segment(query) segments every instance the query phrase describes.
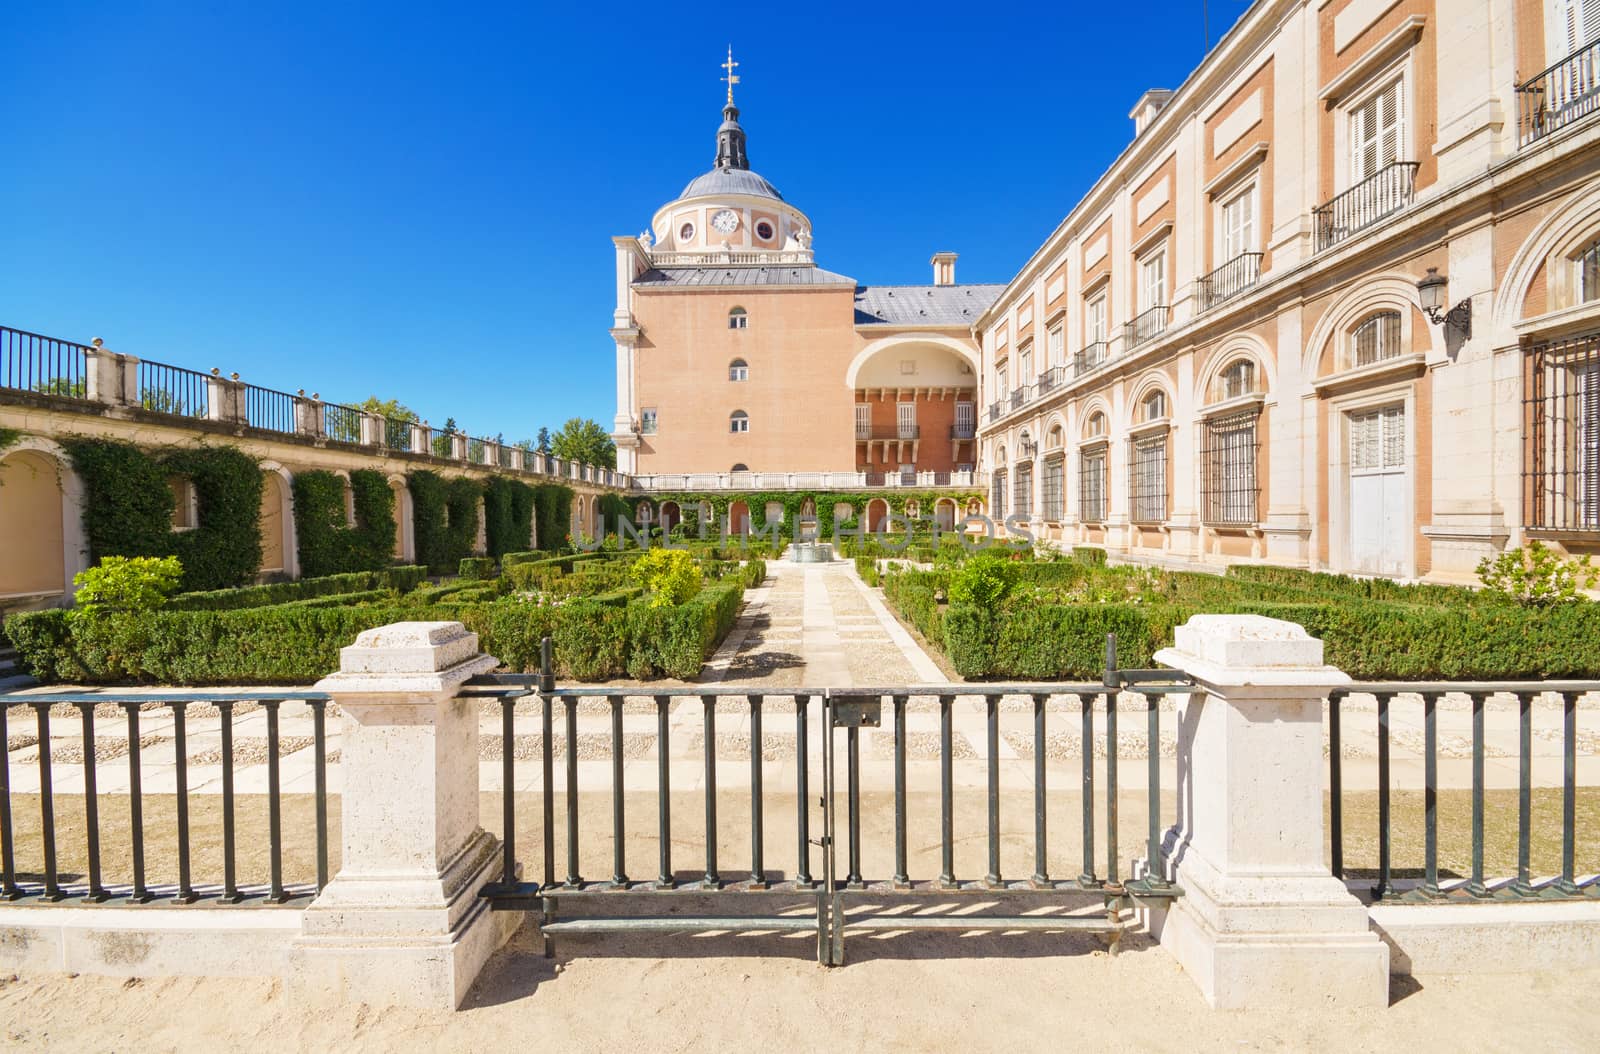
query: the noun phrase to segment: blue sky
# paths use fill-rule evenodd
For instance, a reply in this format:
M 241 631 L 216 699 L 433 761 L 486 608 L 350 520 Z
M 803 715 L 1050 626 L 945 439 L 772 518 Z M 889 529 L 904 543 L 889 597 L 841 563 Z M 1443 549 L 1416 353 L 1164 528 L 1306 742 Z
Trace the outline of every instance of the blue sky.
M 614 411 L 614 355 L 607 333 L 614 301 L 611 235 L 635 233 L 713 159 L 725 46 L 734 45 L 752 166 L 813 219 L 819 264 L 869 283 L 927 283 L 933 250 L 959 251 L 961 281 L 1007 281 L 1132 136 L 1128 110 L 1146 87 L 1177 87 L 1203 55 L 1201 0 L 1087 6 L 794 5 L 254 4 L 70 3 L 0 4 L 0 145 L 0 324 L 85 342 L 98 335 L 113 349 L 192 368 L 237 371 L 249 382 L 341 401 L 394 396 L 437 425 L 450 415 L 471 433 L 517 439 L 578 414 L 609 424 Z M 1212 43 L 1247 6 L 1242 0 L 1210 0 Z

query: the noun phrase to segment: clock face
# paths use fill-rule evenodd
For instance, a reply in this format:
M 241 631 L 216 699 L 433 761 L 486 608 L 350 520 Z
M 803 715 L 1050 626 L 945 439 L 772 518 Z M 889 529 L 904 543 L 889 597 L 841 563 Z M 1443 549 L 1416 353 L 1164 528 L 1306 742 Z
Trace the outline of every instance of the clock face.
M 739 225 L 739 218 L 733 210 L 723 209 L 715 214 L 712 218 L 711 223 L 716 230 L 724 234 L 730 234 L 737 230 Z

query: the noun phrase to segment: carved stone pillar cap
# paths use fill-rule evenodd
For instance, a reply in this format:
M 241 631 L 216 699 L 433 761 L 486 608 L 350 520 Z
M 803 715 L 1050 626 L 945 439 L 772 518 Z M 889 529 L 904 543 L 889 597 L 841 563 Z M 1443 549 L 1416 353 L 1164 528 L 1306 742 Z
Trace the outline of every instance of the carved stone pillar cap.
M 1323 642 L 1308 635 L 1297 623 L 1255 615 L 1201 615 L 1192 616 L 1185 625 L 1175 628 L 1175 647 L 1159 650 L 1155 660 L 1193 675 L 1198 680 L 1220 685 L 1331 686 L 1350 682 L 1348 675 L 1323 663 Z
M 335 693 L 396 693 L 453 689 L 466 679 L 495 668 L 499 661 L 478 652 L 478 636 L 457 622 L 402 622 L 364 631 L 353 644 L 341 649 L 341 670 L 317 683 L 316 688 Z

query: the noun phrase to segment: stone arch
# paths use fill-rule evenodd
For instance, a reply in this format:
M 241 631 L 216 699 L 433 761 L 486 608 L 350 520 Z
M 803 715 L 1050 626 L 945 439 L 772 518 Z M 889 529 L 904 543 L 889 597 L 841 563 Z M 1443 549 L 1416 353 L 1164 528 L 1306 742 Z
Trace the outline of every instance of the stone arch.
M 570 529 L 575 538 L 586 533 L 586 498 L 580 494 L 575 496 L 572 505 Z
M 878 497 L 871 500 L 868 504 L 866 512 L 867 520 L 865 529 L 870 532 L 877 532 L 886 529 L 889 510 L 889 505 L 885 499 Z
M 1595 184 L 1575 194 L 1534 227 L 1512 257 L 1497 288 L 1491 312 L 1491 346 L 1498 348 L 1514 346 L 1519 341 L 1514 325 L 1523 319 L 1523 307 L 1533 283 L 1550 258 L 1573 239 L 1580 229 L 1593 228 L 1600 213 L 1600 184 Z
M 1170 379 L 1158 369 L 1144 375 L 1133 385 L 1132 396 L 1125 407 L 1129 425 L 1143 424 L 1144 404 L 1151 395 L 1158 392 L 1163 396 L 1166 404 L 1166 416 L 1173 416 L 1174 398 Z
M 727 533 L 731 536 L 747 536 L 750 529 L 750 514 L 748 506 L 744 500 L 736 500 L 730 504 L 728 512 L 728 520 Z
M 664 533 L 669 532 L 683 519 L 680 505 L 676 501 L 668 500 L 662 502 L 660 508 L 660 522 Z
M 260 522 L 263 557 L 260 572 L 266 575 L 279 575 L 291 579 L 299 578 L 298 546 L 293 501 L 293 474 L 277 461 L 265 460 L 259 466 L 263 474 L 263 487 Z M 397 513 L 397 533 L 400 526 Z
M 956 354 L 967 364 L 971 371 L 971 384 L 975 387 L 981 365 L 977 350 L 953 338 L 931 335 L 885 337 L 871 342 L 856 354 L 847 368 L 844 381 L 845 388 L 856 389 L 859 375 L 868 362 L 880 354 L 898 347 L 909 348 L 919 345 L 938 347 Z
M 25 436 L 0 453 L 0 584 L 0 608 L 69 605 L 74 592 L 73 577 L 88 566 L 87 541 L 83 526 L 84 490 L 70 458 L 59 445 L 43 437 Z
M 947 496 L 938 499 L 935 503 L 934 510 L 934 520 L 940 530 L 954 530 L 958 511 L 957 505 L 954 499 Z
M 1205 361 L 1199 373 L 1195 390 L 1197 409 L 1216 401 L 1211 396 L 1213 385 L 1224 368 L 1241 358 L 1249 359 L 1254 363 L 1257 379 L 1256 390 L 1264 395 L 1276 392 L 1277 377 L 1273 366 L 1274 360 L 1265 342 L 1251 334 L 1233 334 L 1221 343 Z
M 1359 322 L 1375 312 L 1385 309 L 1399 310 L 1402 318 L 1401 347 L 1415 347 L 1417 325 L 1426 327 L 1431 352 L 1442 356 L 1446 351 L 1442 327 L 1427 326 L 1421 314 L 1415 279 L 1397 272 L 1368 277 L 1330 304 L 1311 329 L 1304 347 L 1303 376 L 1313 378 L 1339 371 L 1339 340 Z M 1248 349 L 1242 347 L 1245 341 L 1231 340 L 1225 347 L 1254 354 L 1258 361 L 1258 371 L 1269 358 L 1264 343 L 1250 340 Z M 1238 355 L 1230 354 L 1209 360 L 1206 382 L 1197 388 L 1204 402 L 1218 368 Z M 1266 391 L 1274 391 L 1275 377 L 1262 381 Z
M 395 536 L 394 557 L 402 563 L 409 564 L 415 562 L 415 532 L 413 503 L 406 478 L 398 473 L 391 473 L 386 480 L 394 498 Z

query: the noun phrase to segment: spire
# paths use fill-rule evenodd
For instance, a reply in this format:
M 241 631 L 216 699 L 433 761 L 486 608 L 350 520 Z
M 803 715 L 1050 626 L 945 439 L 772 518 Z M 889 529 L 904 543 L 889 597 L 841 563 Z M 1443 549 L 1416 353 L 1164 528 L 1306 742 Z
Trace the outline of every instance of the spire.
M 722 66 L 726 72 L 722 79 L 727 85 L 727 95 L 723 113 L 723 121 L 719 128 L 717 140 L 717 153 L 714 165 L 716 169 L 730 169 L 749 170 L 746 148 L 746 139 L 744 131 L 738 121 L 739 111 L 733 101 L 733 87 L 741 81 L 733 71 L 740 65 L 733 60 L 730 44 L 727 59 Z

